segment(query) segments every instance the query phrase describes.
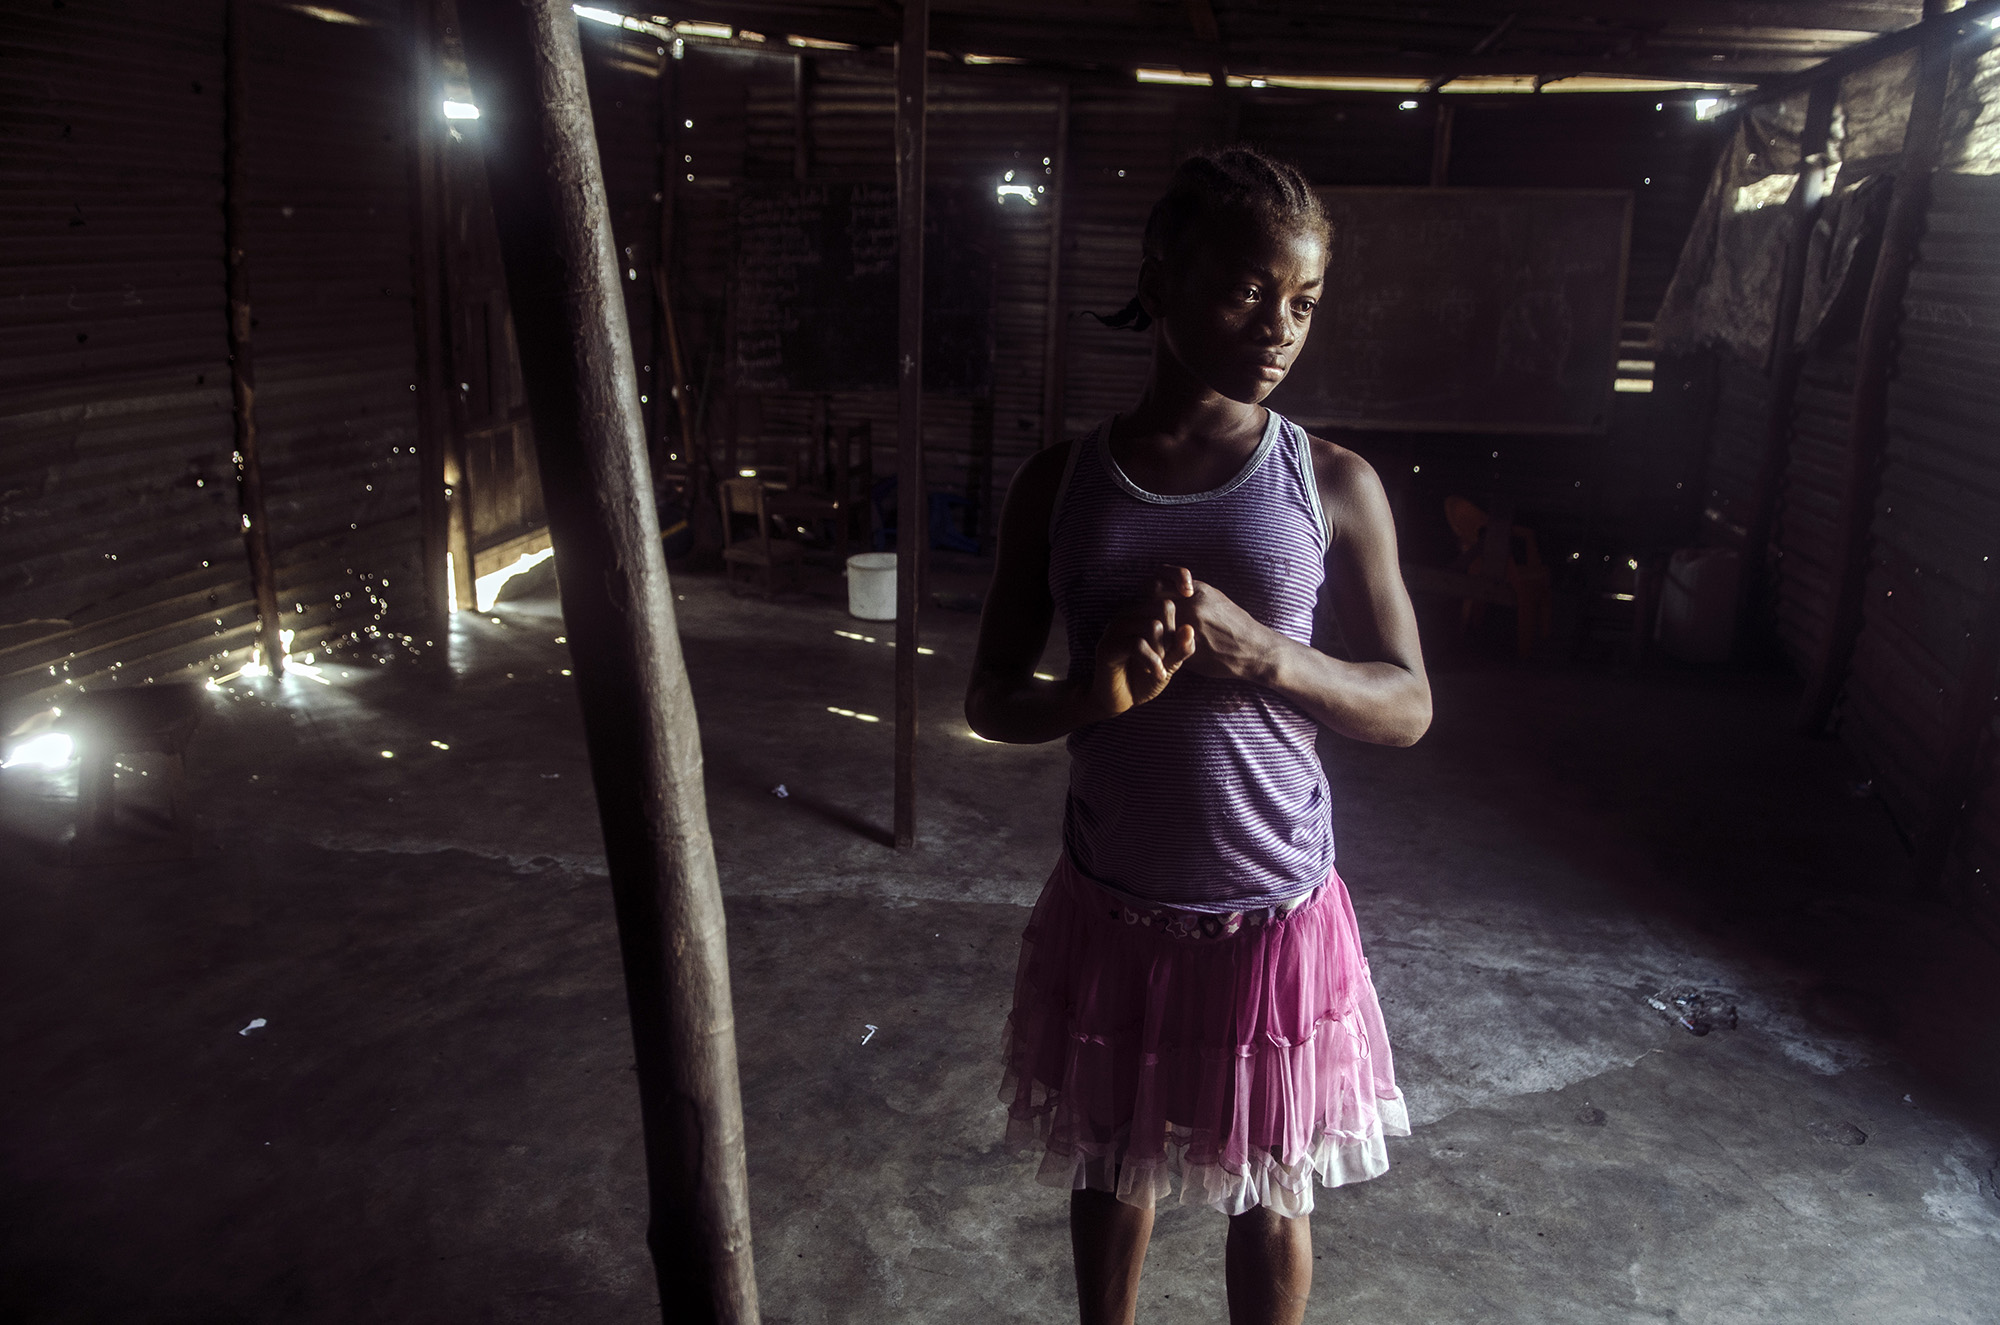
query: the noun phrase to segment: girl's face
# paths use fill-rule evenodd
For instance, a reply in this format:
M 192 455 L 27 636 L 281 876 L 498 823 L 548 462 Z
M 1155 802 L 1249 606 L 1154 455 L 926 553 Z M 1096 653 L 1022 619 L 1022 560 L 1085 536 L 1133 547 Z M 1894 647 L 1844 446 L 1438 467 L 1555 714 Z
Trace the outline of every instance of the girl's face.
M 1141 285 L 1142 301 L 1156 321 L 1164 348 L 1196 379 L 1224 397 L 1248 404 L 1260 403 L 1284 379 L 1304 345 L 1322 288 L 1327 258 L 1326 246 L 1313 230 L 1247 220 L 1216 227 L 1192 246 L 1176 274 L 1148 261 Z

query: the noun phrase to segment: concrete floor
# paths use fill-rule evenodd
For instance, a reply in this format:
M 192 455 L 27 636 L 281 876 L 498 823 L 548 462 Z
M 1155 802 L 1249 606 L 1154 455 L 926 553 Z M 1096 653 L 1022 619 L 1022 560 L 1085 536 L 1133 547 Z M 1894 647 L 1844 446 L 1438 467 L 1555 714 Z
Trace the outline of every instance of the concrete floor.
M 1417 1127 L 1382 1180 L 1321 1195 L 1313 1322 L 1994 1322 L 2000 1315 L 1993 953 L 1930 906 L 1897 895 L 1904 854 L 1878 804 L 1852 796 L 1840 747 L 1790 737 L 1783 680 L 1662 668 L 1629 674 L 1473 660 L 1438 666 L 1435 729 L 1407 752 L 1327 741 L 1341 852 Z M 196 861 L 69 869 L 48 851 L 72 810 L 72 778 L 17 768 L 0 776 L 0 815 L 10 827 L 0 902 L 0 1320 L 28 1322 L 639 1322 L 659 1319 L 642 1241 L 643 1179 L 615 938 L 556 606 L 532 594 L 459 624 L 449 691 L 396 667 L 326 669 L 326 683 L 237 681 L 216 694 L 192 758 L 208 849 Z M 762 1303 L 769 1323 L 1071 1320 L 1064 1196 L 1033 1185 L 1033 1161 L 999 1153 L 995 1057 L 1021 923 L 1057 848 L 1064 755 L 975 742 L 957 712 L 976 621 L 947 611 L 929 618 L 920 847 L 887 851 L 892 653 L 831 594 L 765 604 L 688 575 L 679 609 L 706 740 L 710 806 L 728 901 Z M 1221 1321 L 1221 1217 L 1193 1209 L 1163 1214 L 1144 1283 L 1144 1321 Z M 1739 1009 L 1739 1028 L 1693 1037 L 1646 1003 L 1676 984 L 1708 989 Z

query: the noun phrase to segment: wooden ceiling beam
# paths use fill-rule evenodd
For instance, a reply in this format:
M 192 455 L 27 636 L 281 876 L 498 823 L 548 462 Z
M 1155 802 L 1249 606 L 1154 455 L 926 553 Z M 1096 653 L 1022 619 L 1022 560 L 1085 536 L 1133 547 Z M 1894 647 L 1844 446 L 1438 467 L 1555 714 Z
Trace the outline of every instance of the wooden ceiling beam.
M 1912 49 L 1933 39 L 1941 40 L 1958 34 L 1973 35 L 1975 28 L 2000 15 L 2000 0 L 1969 0 L 1961 8 L 1927 18 L 1899 30 L 1847 49 L 1796 74 L 1760 85 L 1757 91 L 1742 98 L 1742 104 L 1781 98 Z
M 1110 70 L 1155 65 L 1260 74 L 1344 74 L 1438 79 L 1471 74 L 1531 74 L 1548 78 L 1592 74 L 1701 82 L 1776 83 L 1884 38 L 1864 38 L 1865 28 L 1841 26 L 1896 14 L 1903 6 L 1836 5 L 1817 10 L 1805 5 L 1628 4 L 1598 24 L 1570 4 L 1557 11 L 1534 5 L 1466 7 L 1452 13 L 1464 21 L 1417 24 L 1388 6 L 1302 7 L 1299 26 L 1272 21 L 1270 10 L 1240 16 L 1223 11 L 1230 39 L 1210 47 L 1204 37 L 1211 24 L 1219 40 L 1225 29 L 1209 0 L 1186 0 L 1187 28 L 1142 27 L 1072 9 L 1055 22 L 1013 12 L 993 16 L 944 10 L 933 15 L 934 49 L 1029 59 L 1041 65 Z M 896 38 L 895 18 L 874 4 L 806 5 L 769 0 L 681 0 L 674 16 L 750 27 L 777 42 L 788 34 L 886 49 Z M 1732 21 L 1702 31 L 1709 10 Z M 1766 27 L 1743 22 L 1767 14 L 1783 21 Z M 1504 32 L 1506 50 L 1497 52 L 1496 30 Z M 1190 28 L 1201 46 L 1189 46 Z

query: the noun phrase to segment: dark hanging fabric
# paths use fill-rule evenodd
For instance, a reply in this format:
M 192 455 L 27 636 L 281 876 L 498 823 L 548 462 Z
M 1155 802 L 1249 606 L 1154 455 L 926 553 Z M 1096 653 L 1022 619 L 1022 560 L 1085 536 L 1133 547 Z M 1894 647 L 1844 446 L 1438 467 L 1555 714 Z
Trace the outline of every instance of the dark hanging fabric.
M 1785 101 L 1751 107 L 1743 116 L 1718 165 L 1656 321 L 1654 339 L 1664 351 L 1679 353 L 1717 347 L 1760 369 L 1768 364 L 1786 251 L 1793 233 L 1786 205 L 1801 171 L 1800 144 L 1806 96 L 1802 91 Z M 1799 345 L 1838 326 L 1841 310 L 1866 284 L 1880 234 L 1883 208 L 1901 149 L 1915 71 L 1914 51 L 1851 72 L 1841 79 L 1827 151 L 1827 193 L 1811 237 L 1797 335 Z M 1960 114 L 1976 114 L 1977 96 L 1969 91 L 1960 99 L 1971 109 Z
M 1655 343 L 1667 354 L 1685 354 L 1709 347 L 1722 348 L 1751 364 L 1763 365 L 1771 342 L 1776 301 L 1783 281 L 1784 255 L 1791 220 L 1784 204 L 1800 171 L 1799 142 L 1807 98 L 1803 92 L 1780 102 L 1753 106 L 1741 116 L 1735 133 L 1720 159 L 1653 326 Z
M 1939 169 L 1950 173 L 1987 176 L 2000 174 L 2000 45 L 1975 53 L 1969 52 L 1955 63 L 1944 112 L 1944 146 Z
M 1824 332 L 1836 343 L 1850 337 L 1873 270 L 1887 204 L 1893 188 L 1894 175 L 1879 172 L 1853 181 L 1851 187 L 1837 188 L 1824 204 L 1810 238 L 1794 343 L 1803 348 Z

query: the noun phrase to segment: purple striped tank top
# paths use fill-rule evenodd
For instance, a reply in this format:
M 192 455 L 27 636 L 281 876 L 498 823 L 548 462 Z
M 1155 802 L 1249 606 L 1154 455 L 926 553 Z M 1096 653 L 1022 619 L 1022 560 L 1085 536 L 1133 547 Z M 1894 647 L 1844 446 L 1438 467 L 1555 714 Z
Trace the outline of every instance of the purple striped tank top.
M 1204 677 L 1184 668 L 1156 699 L 1114 718 L 1078 728 L 1068 739 L 1071 769 L 1064 824 L 1065 851 L 1084 874 L 1135 897 L 1192 910 L 1226 912 L 1276 905 L 1323 883 L 1334 857 L 1328 782 L 1316 754 L 1317 724 L 1269 689 L 1243 681 Z M 1227 595 L 1264 625 L 1309 644 L 1328 539 L 1305 432 L 1271 410 L 1262 441 L 1239 474 L 1221 487 L 1189 496 L 1152 494 L 1132 483 L 1110 455 L 1108 423 L 1074 446 L 1051 516 L 1050 590 L 1065 620 L 1072 681 L 1090 677 L 1102 632 L 1118 610 L 1145 596 L 1161 564 L 1182 565 Z

